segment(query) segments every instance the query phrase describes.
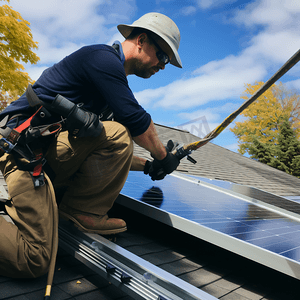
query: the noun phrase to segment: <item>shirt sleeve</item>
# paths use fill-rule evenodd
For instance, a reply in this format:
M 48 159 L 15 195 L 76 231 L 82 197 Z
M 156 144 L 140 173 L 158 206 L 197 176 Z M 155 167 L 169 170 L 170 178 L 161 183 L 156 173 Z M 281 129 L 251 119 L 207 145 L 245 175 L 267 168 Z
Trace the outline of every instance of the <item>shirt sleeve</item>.
M 137 136 L 145 132 L 149 127 L 151 120 L 151 116 L 143 109 L 135 98 L 128 84 L 128 83 L 124 68 L 118 55 L 113 48 L 100 51 L 96 50 L 90 53 L 85 59 L 82 66 L 90 83 L 95 86 L 102 99 L 104 99 L 113 112 L 116 120 L 128 128 L 132 136 Z

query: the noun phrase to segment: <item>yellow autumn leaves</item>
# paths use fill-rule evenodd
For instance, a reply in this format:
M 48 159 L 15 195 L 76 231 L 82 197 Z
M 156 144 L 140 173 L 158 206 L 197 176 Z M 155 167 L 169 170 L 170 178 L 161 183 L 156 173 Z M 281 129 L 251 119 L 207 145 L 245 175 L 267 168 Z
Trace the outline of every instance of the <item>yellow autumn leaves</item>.
M 278 142 L 279 126 L 287 119 L 290 123 L 298 138 L 300 133 L 300 95 L 286 88 L 283 84 L 279 83 L 280 84 L 275 84 L 269 89 L 253 103 L 241 114 L 245 119 L 244 121 L 236 122 L 234 127 L 230 129 L 239 139 L 239 152 L 244 155 L 248 150 L 254 139 L 256 139 L 265 144 L 275 144 Z M 252 95 L 265 83 L 261 82 L 258 82 L 253 85 L 249 84 L 246 85 L 245 95 L 240 98 L 244 99 L 249 99 L 248 95 Z
M 20 14 L 12 9 L 9 5 L 4 4 L 0 6 L 0 94 L 1 100 L 6 99 L 13 99 L 24 92 L 29 82 L 33 82 L 25 71 L 22 63 L 27 63 L 36 64 L 40 58 L 32 50 L 38 48 L 37 43 L 33 41 L 32 33 L 29 27 L 30 23 L 22 18 Z M 6 0 L 4 2 L 10 3 Z

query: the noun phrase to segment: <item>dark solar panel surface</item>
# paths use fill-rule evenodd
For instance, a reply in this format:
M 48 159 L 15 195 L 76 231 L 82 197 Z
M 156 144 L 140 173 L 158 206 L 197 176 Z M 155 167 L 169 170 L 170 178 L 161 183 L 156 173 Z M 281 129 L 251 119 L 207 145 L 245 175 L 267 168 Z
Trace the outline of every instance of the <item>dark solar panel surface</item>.
M 173 176 L 168 176 L 162 181 L 153 181 L 140 172 L 130 172 L 128 179 L 121 193 L 126 196 L 145 202 L 169 213 L 179 216 L 199 225 L 206 227 L 280 255 L 293 260 L 300 263 L 300 222 L 281 215 L 281 214 L 251 203 L 232 195 Z M 217 183 L 224 188 L 230 183 L 222 182 Z
M 296 201 L 297 197 L 283 197 L 275 195 L 253 187 L 229 182 L 228 181 L 216 180 L 195 176 L 188 176 L 196 182 L 208 183 L 221 188 L 244 195 L 248 197 L 253 198 L 283 209 L 300 215 L 300 200 Z M 299 205 L 298 205 L 294 202 L 299 202 Z

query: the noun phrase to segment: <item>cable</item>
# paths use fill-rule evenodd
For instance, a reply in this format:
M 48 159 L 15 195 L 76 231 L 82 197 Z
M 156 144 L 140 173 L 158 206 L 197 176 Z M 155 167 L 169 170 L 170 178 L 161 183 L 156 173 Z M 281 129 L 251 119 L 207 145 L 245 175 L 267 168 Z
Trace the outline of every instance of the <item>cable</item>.
M 57 254 L 58 248 L 58 221 L 59 219 L 58 214 L 58 210 L 54 189 L 50 180 L 48 176 L 45 173 L 45 177 L 48 183 L 51 190 L 52 197 L 51 198 L 53 209 L 53 228 L 52 245 L 52 249 L 49 267 L 48 275 L 47 280 L 47 284 L 45 293 L 44 300 L 49 300 L 50 298 L 51 291 L 53 280 L 55 268 Z

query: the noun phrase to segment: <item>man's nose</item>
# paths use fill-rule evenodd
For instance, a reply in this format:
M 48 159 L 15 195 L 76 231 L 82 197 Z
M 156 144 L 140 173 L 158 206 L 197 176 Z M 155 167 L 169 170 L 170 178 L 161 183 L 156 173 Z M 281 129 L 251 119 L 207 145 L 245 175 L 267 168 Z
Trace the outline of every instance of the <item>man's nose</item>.
M 165 68 L 165 64 L 160 62 L 158 65 L 158 67 L 162 70 L 166 69 Z

